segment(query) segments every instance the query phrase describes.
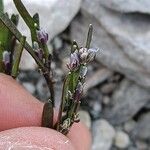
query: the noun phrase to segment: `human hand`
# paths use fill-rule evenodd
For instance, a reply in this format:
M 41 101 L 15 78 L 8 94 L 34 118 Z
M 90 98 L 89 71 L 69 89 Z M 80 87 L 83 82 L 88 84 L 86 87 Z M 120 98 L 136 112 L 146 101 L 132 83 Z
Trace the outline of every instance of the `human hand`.
M 0 149 L 5 150 L 9 149 L 18 150 L 25 150 L 29 149 L 38 150 L 75 150 L 90 150 L 91 140 L 90 133 L 86 127 L 82 123 L 74 124 L 71 129 L 67 137 L 56 131 L 51 129 L 40 127 L 41 123 L 41 118 L 42 114 L 43 104 L 31 95 L 20 85 L 16 81 L 10 77 L 0 73 L 0 106 L 1 104 L 0 113 Z M 54 117 L 55 122 L 57 117 Z

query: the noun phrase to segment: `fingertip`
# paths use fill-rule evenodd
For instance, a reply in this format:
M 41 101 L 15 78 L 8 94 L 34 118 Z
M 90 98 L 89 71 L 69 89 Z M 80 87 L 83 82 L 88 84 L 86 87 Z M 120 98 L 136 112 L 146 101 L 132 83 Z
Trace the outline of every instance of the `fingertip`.
M 55 150 L 75 150 L 70 140 L 65 136 L 60 133 L 50 129 L 38 127 L 21 127 L 23 128 L 19 128 L 3 131 L 0 134 L 0 149 L 11 149 L 9 148 L 16 149 L 20 149 L 22 150 L 30 148 L 37 149 L 48 150 L 46 149 Z
M 79 122 L 80 123 L 74 123 L 70 130 L 70 131 L 67 136 L 70 140 L 71 138 L 71 141 L 75 147 L 76 149 L 81 150 L 90 150 L 91 148 L 91 142 L 92 142 L 91 138 L 91 134 L 89 130 L 83 123 Z

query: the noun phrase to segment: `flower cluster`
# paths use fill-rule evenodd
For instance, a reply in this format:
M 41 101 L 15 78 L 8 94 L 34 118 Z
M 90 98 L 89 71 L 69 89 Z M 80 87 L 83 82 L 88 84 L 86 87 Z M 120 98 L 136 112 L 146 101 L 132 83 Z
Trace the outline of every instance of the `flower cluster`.
M 95 56 L 97 51 L 98 51 L 98 49 L 90 48 L 91 49 L 83 48 L 78 49 L 80 50 L 75 50 L 72 54 L 71 52 L 70 60 L 69 64 L 67 64 L 68 69 L 71 71 L 77 70 L 78 69 L 80 65 L 84 65 L 92 61 L 93 60 Z

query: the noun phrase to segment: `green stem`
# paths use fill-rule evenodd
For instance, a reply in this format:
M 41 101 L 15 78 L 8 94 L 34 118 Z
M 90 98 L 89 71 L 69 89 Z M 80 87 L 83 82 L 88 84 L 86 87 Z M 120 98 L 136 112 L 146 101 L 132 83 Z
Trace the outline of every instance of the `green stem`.
M 36 33 L 36 28 L 34 20 L 29 13 L 23 4 L 21 0 L 13 0 L 14 3 L 19 13 L 29 28 L 31 33 L 32 41 L 32 42 L 37 41 L 38 41 Z
M 22 53 L 23 49 L 25 44 L 26 38 L 25 36 L 22 36 L 21 40 L 20 38 L 20 43 L 17 49 L 16 50 L 15 56 L 16 54 L 16 56 L 13 63 L 12 71 L 11 76 L 14 76 L 12 77 L 16 78 L 18 74 L 19 65 Z
M 3 0 L 0 0 L 0 11 L 3 12 L 4 12 L 4 9 Z
M 86 44 L 86 48 L 89 49 L 90 47 L 91 42 L 92 38 L 93 28 L 92 24 L 90 24 L 89 27 L 87 38 Z

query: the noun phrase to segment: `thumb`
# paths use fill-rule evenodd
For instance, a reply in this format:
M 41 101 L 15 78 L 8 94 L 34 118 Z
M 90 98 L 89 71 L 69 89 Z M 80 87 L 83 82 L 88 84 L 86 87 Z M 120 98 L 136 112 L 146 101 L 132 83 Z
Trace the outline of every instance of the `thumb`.
M 4 149 L 23 150 L 30 149 L 37 150 L 39 149 L 44 150 L 75 150 L 75 149 L 69 139 L 65 136 L 60 133 L 50 129 L 38 127 L 24 127 L 20 128 L 12 129 L 0 132 L 0 149 Z

